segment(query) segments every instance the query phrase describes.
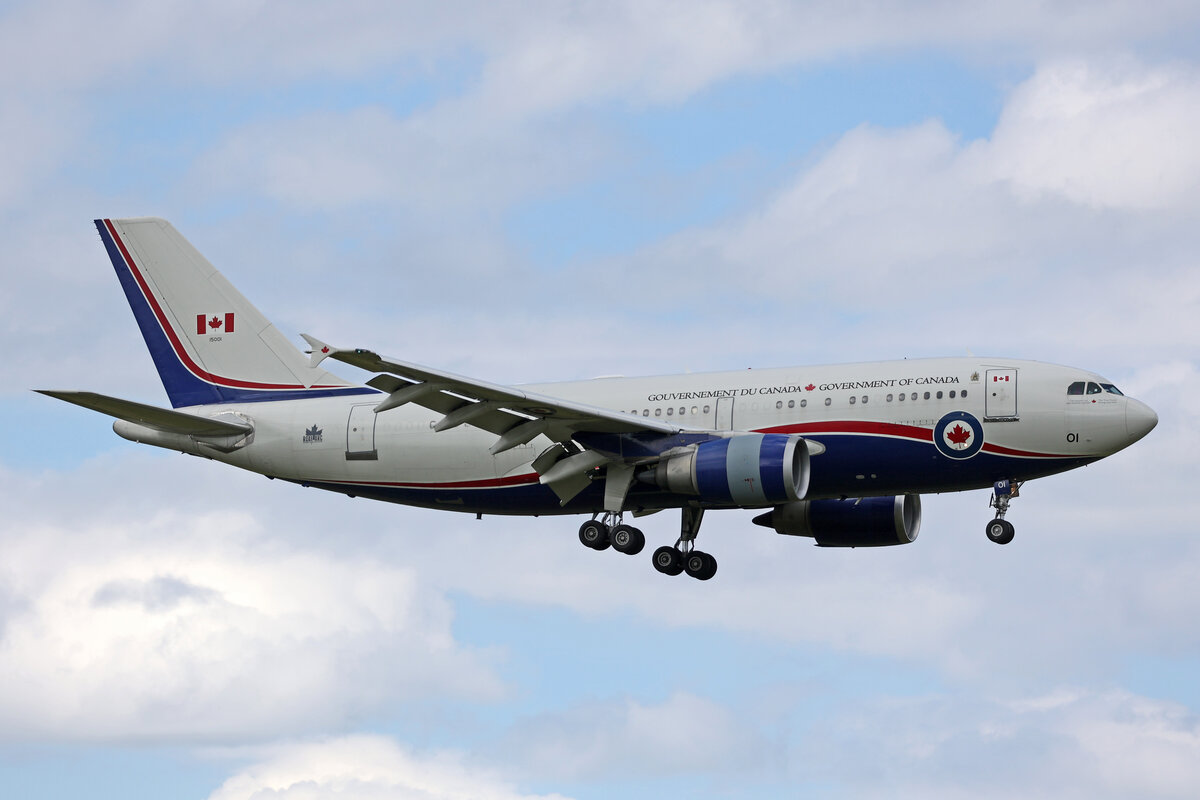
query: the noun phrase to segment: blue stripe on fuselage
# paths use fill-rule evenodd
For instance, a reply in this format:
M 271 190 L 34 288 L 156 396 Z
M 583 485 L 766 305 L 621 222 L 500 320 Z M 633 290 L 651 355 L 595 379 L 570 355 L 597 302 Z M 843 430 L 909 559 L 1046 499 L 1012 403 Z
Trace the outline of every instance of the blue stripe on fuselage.
M 935 493 L 987 488 L 1001 478 L 1029 479 L 1053 474 L 1093 462 L 1097 457 L 1056 459 L 1013 457 L 982 453 L 966 461 L 955 461 L 939 454 L 931 443 L 857 434 L 832 434 L 806 436 L 826 446 L 826 452 L 812 458 L 808 499 L 842 497 Z M 367 485 L 297 480 L 293 482 L 341 493 L 423 507 L 486 514 L 542 514 L 549 515 L 591 513 L 603 510 L 603 484 L 597 481 L 563 507 L 550 489 L 538 484 L 482 488 Z M 696 496 L 670 494 L 636 483 L 631 488 L 625 506 L 627 510 L 674 508 L 696 501 Z M 731 508 L 727 485 L 714 487 L 713 501 L 704 505 L 713 508 Z

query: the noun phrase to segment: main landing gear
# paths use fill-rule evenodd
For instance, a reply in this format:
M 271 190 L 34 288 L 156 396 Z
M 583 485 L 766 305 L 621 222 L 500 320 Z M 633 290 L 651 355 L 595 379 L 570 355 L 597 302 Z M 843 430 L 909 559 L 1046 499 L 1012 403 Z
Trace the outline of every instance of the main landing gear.
M 656 571 L 668 575 L 677 575 L 683 572 L 700 580 L 710 580 L 717 572 L 717 561 L 712 555 L 694 549 L 694 544 L 704 512 L 701 508 L 685 507 L 682 511 L 681 535 L 674 546 L 664 546 L 655 550 L 652 559 Z M 638 528 L 621 523 L 622 515 L 618 512 L 604 512 L 596 517 L 583 523 L 579 530 L 579 540 L 586 546 L 595 550 L 605 550 L 610 547 L 619 552 L 629 555 L 639 554 L 645 546 L 645 536 Z
M 703 508 L 684 507 L 682 511 L 681 534 L 675 545 L 659 547 L 653 554 L 653 562 L 655 569 L 661 573 L 673 576 L 685 571 L 692 577 L 701 580 L 710 580 L 717 572 L 717 563 L 715 558 L 709 554 L 696 550 L 694 544 L 704 513 Z
M 1022 482 L 1006 480 L 995 482 L 993 494 L 988 505 L 996 509 L 996 517 L 987 524 L 985 531 L 989 540 L 1002 545 L 1010 543 L 1013 539 L 1015 534 L 1014 526 L 1004 518 L 1011 500 L 1019 496 L 1019 489 Z
M 645 545 L 645 536 L 638 528 L 621 523 L 621 514 L 614 512 L 604 512 L 603 519 L 592 519 L 582 524 L 579 530 L 579 540 L 586 546 L 598 551 L 607 549 L 611 546 L 614 550 L 629 555 L 635 555 L 641 552 Z

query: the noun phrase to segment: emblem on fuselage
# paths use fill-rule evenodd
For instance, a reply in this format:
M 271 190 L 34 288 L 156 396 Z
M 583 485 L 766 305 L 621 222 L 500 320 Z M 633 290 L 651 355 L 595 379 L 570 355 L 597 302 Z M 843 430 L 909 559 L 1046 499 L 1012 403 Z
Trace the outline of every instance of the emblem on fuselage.
M 319 443 L 323 441 L 323 431 L 324 430 L 315 425 L 310 428 L 306 429 L 305 433 L 301 440 L 305 443 Z
M 939 452 L 951 459 L 960 460 L 972 457 L 981 449 L 983 442 L 983 427 L 976 418 L 967 412 L 958 411 L 946 414 L 935 425 L 933 433 L 933 441 Z

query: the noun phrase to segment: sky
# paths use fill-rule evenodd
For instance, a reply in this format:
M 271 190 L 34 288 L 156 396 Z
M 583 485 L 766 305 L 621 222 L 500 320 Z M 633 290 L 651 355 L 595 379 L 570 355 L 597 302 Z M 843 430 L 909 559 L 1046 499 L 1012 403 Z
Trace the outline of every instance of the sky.
M 1200 786 L 1200 497 L 1195 490 L 1200 370 L 1200 7 L 1188 2 L 822 3 L 744 2 L 73 2 L 0 4 L 0 327 L 9 346 L 0 369 L 0 747 L 0 782 L 6 796 L 236 800 L 684 797 L 1191 798 Z M 1035 359 L 1095 370 L 1158 411 L 1158 429 L 1130 449 L 1087 468 L 1029 483 L 1009 513 L 1017 539 L 1003 549 L 985 540 L 988 492 L 925 496 L 920 539 L 905 548 L 823 550 L 750 524 L 754 512 L 709 513 L 700 541 L 721 563 L 712 582 L 659 576 L 648 560 L 583 549 L 574 518 L 475 518 L 324 494 L 118 439 L 107 418 L 33 393 L 34 388 L 85 389 L 164 406 L 168 403 L 91 221 L 144 214 L 166 217 L 298 345 L 300 331 L 499 383 L 973 354 Z M 674 541 L 679 520 L 666 513 L 641 520 L 650 548 Z

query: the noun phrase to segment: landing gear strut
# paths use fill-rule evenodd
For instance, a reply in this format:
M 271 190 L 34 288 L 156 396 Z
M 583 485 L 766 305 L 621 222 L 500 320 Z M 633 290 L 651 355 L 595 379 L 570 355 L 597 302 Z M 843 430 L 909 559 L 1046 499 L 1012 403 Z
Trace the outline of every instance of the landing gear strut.
M 993 494 L 988 505 L 996 509 L 996 517 L 987 524 L 985 531 L 989 540 L 1002 545 L 1010 543 L 1013 539 L 1015 534 L 1014 526 L 1004 518 L 1011 500 L 1019 496 L 1019 489 L 1022 482 L 1005 480 L 995 482 Z
M 622 515 L 618 512 L 604 512 L 602 519 L 594 518 L 583 523 L 579 530 L 579 540 L 587 547 L 597 550 L 604 550 L 610 547 L 619 552 L 629 555 L 635 555 L 641 552 L 645 545 L 645 536 L 639 529 L 622 523 Z
M 666 575 L 677 575 L 684 570 L 691 576 L 700 580 L 710 580 L 717 572 L 717 563 L 715 558 L 709 554 L 696 550 L 694 544 L 704 513 L 702 508 L 685 506 L 682 510 L 681 535 L 674 546 L 664 546 L 657 549 L 653 556 L 653 563 L 656 570 Z

